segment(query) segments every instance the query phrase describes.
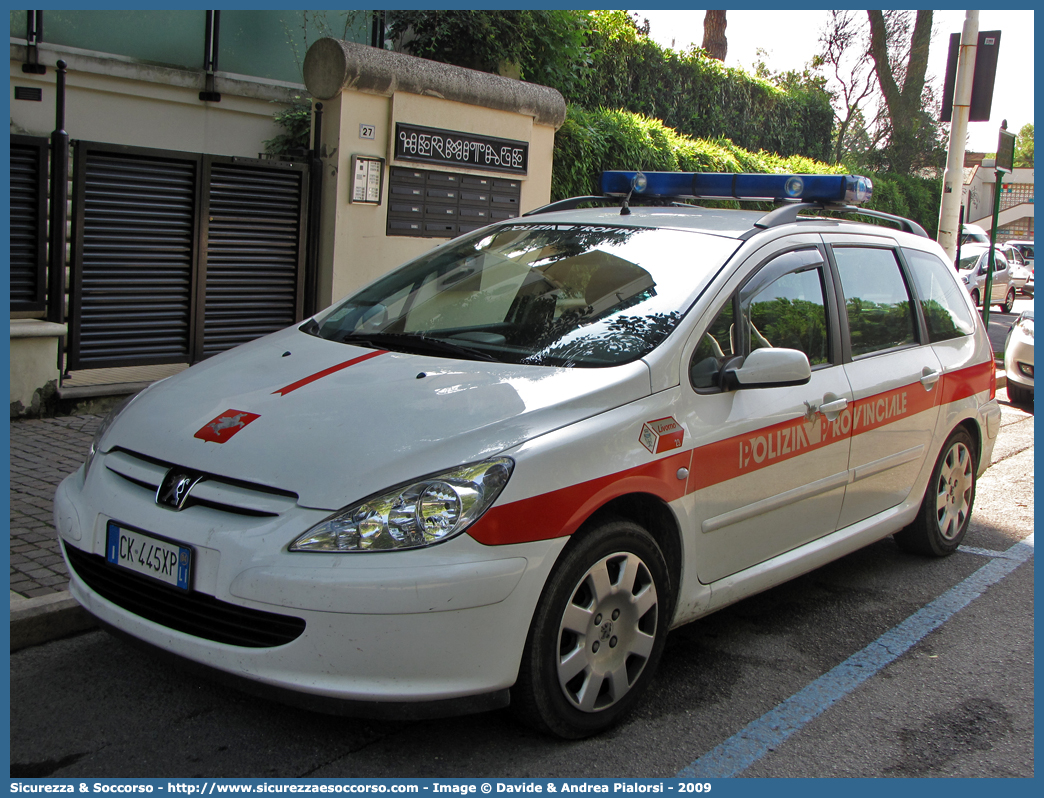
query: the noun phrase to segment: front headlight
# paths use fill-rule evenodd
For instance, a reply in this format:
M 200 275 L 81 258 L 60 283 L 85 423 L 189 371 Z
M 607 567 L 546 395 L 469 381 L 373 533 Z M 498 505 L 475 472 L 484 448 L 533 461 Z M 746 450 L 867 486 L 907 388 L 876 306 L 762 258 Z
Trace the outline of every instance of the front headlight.
M 343 509 L 314 527 L 290 544 L 289 551 L 324 552 L 355 552 L 401 550 L 429 546 L 456 536 L 470 526 L 488 509 L 507 483 L 514 465 L 510 458 L 500 457 L 437 474 L 396 488 Z
M 117 418 L 126 408 L 131 402 L 135 398 L 136 394 L 132 394 L 124 399 L 111 410 L 101 423 L 95 433 L 91 442 L 85 462 L 84 471 L 84 478 L 85 480 L 93 461 L 98 453 L 103 439 L 105 435 Z

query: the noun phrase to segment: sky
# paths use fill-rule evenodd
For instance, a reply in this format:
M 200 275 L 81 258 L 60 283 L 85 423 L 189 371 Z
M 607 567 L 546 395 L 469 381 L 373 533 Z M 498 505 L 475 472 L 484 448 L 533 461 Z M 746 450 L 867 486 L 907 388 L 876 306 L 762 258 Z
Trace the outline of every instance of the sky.
M 969 123 L 968 151 L 995 152 L 1001 120 L 1007 119 L 1009 131 L 1017 133 L 1024 124 L 1034 122 L 1034 12 L 1030 10 L 979 10 L 979 31 L 1000 30 L 1002 34 L 990 121 Z M 752 71 L 759 47 L 769 53 L 764 62 L 774 72 L 802 69 L 818 50 L 818 37 L 829 16 L 827 10 L 761 10 L 728 10 L 726 34 L 728 45 L 726 64 Z M 704 10 L 636 10 L 634 14 L 650 22 L 650 36 L 662 46 L 686 52 L 692 44 L 702 45 Z M 945 72 L 949 34 L 962 32 L 966 11 L 938 11 L 934 13 L 934 31 L 929 59 L 929 75 L 941 90 Z

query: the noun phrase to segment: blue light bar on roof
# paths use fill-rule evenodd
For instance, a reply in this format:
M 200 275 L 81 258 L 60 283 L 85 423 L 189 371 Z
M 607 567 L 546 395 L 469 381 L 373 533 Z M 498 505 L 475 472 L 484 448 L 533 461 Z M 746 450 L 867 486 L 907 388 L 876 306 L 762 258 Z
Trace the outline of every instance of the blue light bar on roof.
M 868 178 L 854 175 L 786 175 L 743 173 L 707 173 L 604 171 L 601 184 L 603 194 L 610 196 L 626 196 L 632 193 L 644 197 L 677 198 L 736 199 L 769 201 L 795 200 L 831 203 L 860 204 L 868 201 L 872 195 L 872 183 Z

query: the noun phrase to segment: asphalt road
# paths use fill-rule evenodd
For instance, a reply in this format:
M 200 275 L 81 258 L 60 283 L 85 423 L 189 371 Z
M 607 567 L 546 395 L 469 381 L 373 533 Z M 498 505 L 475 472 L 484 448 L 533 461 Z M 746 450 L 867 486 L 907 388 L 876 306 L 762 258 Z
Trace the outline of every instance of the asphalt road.
M 996 306 L 991 306 L 988 328 L 988 335 L 995 354 L 998 359 L 1002 359 L 1007 333 L 1017 318 L 1023 311 L 1033 309 L 1035 300 L 1031 297 L 1024 297 L 1020 294 L 1014 303 L 1011 315 L 999 311 Z
M 961 552 L 938 561 L 902 554 L 889 538 L 805 576 L 672 632 L 655 684 L 643 705 L 624 725 L 595 739 L 567 743 L 542 737 L 517 725 L 508 711 L 428 722 L 376 722 L 325 716 L 262 701 L 207 681 L 96 631 L 11 655 L 11 777 L 30 777 L 672 777 L 680 772 L 699 773 L 714 756 L 732 757 L 734 775 L 744 777 L 811 776 L 1033 776 L 1033 561 L 1017 543 L 1033 532 L 1033 417 L 1006 405 L 992 467 L 980 482 L 972 527 Z M 1007 569 L 933 630 L 897 649 L 898 656 L 860 683 L 831 697 L 823 681 L 844 670 L 846 661 L 927 607 L 932 608 L 997 565 Z M 821 706 L 785 740 L 772 740 L 773 717 L 810 692 Z M 734 738 L 767 732 L 770 738 L 760 756 L 743 755 Z M 1006 560 L 997 553 L 1022 550 L 1022 560 Z

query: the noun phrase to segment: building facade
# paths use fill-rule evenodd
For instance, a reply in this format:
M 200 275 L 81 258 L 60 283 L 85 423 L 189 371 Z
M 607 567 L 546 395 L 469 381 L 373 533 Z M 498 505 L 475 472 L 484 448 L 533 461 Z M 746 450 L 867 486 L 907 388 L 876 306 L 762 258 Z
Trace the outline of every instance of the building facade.
M 1012 172 L 1003 174 L 1000 186 L 1000 208 L 996 241 L 1001 242 L 1009 240 L 1034 240 L 1034 168 L 1015 168 Z M 992 160 L 979 157 L 970 162 L 967 158 L 964 173 L 963 201 L 965 210 L 965 222 L 977 225 L 989 232 L 993 225 L 994 200 L 997 188 L 996 171 Z
M 383 46 L 383 17 L 375 11 L 12 11 L 11 20 L 11 415 L 45 412 L 54 399 L 112 392 L 106 381 L 129 389 L 163 369 L 180 368 L 298 321 L 387 270 L 461 232 L 549 201 L 554 132 L 564 121 L 565 101 L 551 89 L 389 52 Z M 272 159 L 264 154 L 266 143 L 285 132 L 273 115 L 296 107 L 312 124 L 311 149 Z M 324 54 L 342 54 L 340 78 L 328 75 L 329 59 L 318 59 L 318 90 L 304 80 L 307 55 L 319 41 Z M 69 158 L 52 159 L 53 131 L 61 114 L 70 144 Z M 432 156 L 433 136 L 453 152 L 483 153 L 481 161 Z M 63 205 L 47 202 L 58 184 L 68 193 L 67 222 L 54 214 Z

